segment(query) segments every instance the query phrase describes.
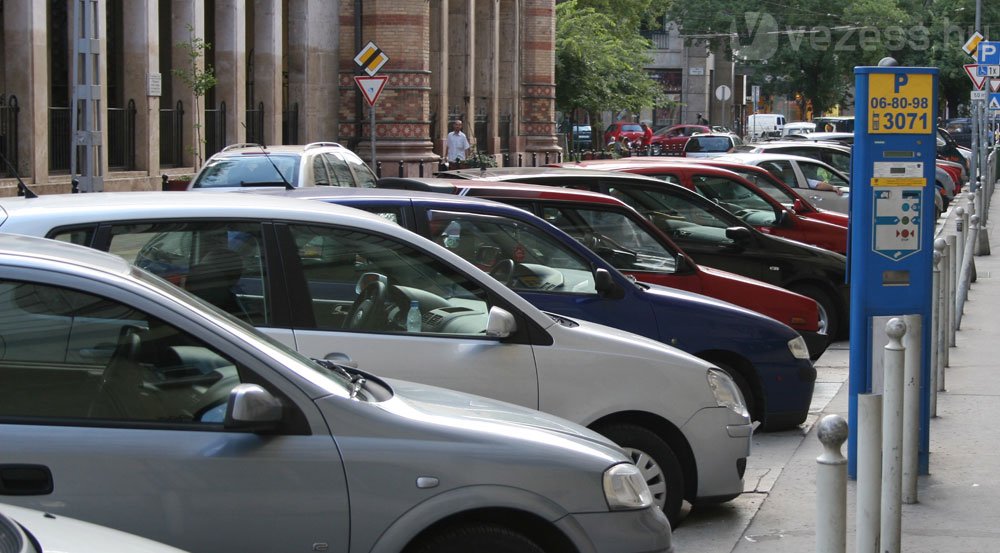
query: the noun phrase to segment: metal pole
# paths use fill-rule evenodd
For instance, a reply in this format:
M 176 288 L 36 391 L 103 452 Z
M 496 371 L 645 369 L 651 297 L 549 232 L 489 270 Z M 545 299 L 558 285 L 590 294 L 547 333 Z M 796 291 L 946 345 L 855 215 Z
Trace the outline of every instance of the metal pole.
M 884 351 L 882 471 L 881 515 L 880 534 L 880 552 L 885 553 L 900 553 L 901 539 L 901 509 L 903 418 L 903 389 L 905 349 L 901 341 L 907 330 L 906 325 L 901 318 L 893 318 L 886 324 L 886 333 L 889 339 Z
M 947 283 L 946 290 L 947 318 L 948 348 L 944 348 L 945 358 L 945 365 L 950 367 L 950 347 L 956 346 L 956 332 L 955 321 L 956 315 L 955 308 L 956 304 L 954 300 L 956 288 L 957 277 L 956 272 L 958 235 L 951 234 L 944 237 L 948 246 L 946 256 L 946 279 Z
M 906 325 L 907 331 L 903 341 L 905 350 L 904 365 L 902 459 L 902 501 L 906 504 L 917 504 L 917 483 L 919 471 L 920 415 L 920 380 L 922 353 L 922 321 L 920 315 L 905 315 L 903 319 Z
M 937 238 L 934 243 L 932 282 L 932 297 L 930 369 L 931 373 L 929 417 L 937 417 L 937 400 L 940 366 L 939 352 L 943 342 L 941 332 L 942 328 L 940 319 L 941 315 L 941 271 L 940 267 L 945 243 L 943 239 Z
M 817 527 L 816 534 L 817 540 L 816 549 L 817 553 L 846 553 L 846 506 L 847 460 L 841 453 L 841 448 L 848 436 L 848 426 L 844 418 L 836 414 L 830 414 L 822 418 L 818 425 L 817 435 L 824 448 L 824 452 L 817 458 Z
M 971 285 L 972 276 L 974 268 L 974 262 L 972 254 L 975 249 L 975 244 L 978 233 L 979 219 L 979 215 L 973 215 L 970 222 L 970 232 L 968 236 L 969 244 L 967 244 L 962 261 L 961 268 L 956 297 L 957 306 L 956 309 L 957 316 L 956 323 L 956 327 L 960 328 L 965 303 L 968 297 L 968 292 Z
M 880 515 L 882 446 L 882 396 L 877 394 L 858 394 L 858 443 L 857 447 L 858 463 L 857 468 L 856 527 L 856 553 L 878 553 L 880 524 Z
M 371 152 L 372 168 L 377 167 L 376 152 L 376 130 L 375 128 L 376 124 L 374 104 L 369 108 L 370 118 L 370 136 Z

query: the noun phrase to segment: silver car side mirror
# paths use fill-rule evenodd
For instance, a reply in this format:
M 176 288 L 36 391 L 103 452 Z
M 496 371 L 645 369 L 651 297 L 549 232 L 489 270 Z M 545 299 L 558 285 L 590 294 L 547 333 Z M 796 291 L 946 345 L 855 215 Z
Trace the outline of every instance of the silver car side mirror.
M 486 336 L 490 337 L 503 339 L 509 336 L 517 330 L 516 320 L 513 315 L 500 307 L 492 306 L 489 311 L 486 332 Z
M 272 428 L 282 420 L 282 403 L 268 391 L 259 385 L 246 383 L 236 385 L 229 394 L 224 426 L 228 429 L 237 429 L 260 430 Z

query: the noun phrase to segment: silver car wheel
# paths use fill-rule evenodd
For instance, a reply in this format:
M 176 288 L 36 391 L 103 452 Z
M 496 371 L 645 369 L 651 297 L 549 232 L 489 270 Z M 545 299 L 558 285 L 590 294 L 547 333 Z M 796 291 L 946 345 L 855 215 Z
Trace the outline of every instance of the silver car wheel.
M 651 456 L 645 452 L 637 449 L 625 447 L 623 449 L 627 455 L 639 469 L 653 496 L 654 503 L 658 508 L 663 509 L 667 494 L 667 485 L 664 472 L 661 468 Z

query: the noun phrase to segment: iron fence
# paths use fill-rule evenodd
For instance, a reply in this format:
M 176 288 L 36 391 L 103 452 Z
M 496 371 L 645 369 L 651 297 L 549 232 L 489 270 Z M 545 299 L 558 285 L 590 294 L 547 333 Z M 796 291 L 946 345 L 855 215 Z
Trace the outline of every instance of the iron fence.
M 2 173 L 9 177 L 15 177 L 14 168 L 18 167 L 17 147 L 18 143 L 18 121 L 19 105 L 15 95 L 8 96 L 0 93 L 0 153 L 6 158 L 9 163 L 0 164 Z
M 70 165 L 72 142 L 72 128 L 71 109 L 67 107 L 53 107 L 49 107 L 49 170 L 53 173 L 67 173 L 70 169 Z
M 256 109 L 248 108 L 245 115 L 246 127 L 246 142 L 258 144 L 264 144 L 264 106 L 263 102 L 259 102 Z
M 205 154 L 206 158 L 218 152 L 227 144 L 226 127 L 226 105 L 224 100 L 217 109 L 205 109 Z
M 134 100 L 130 99 L 126 108 L 108 108 L 107 112 L 108 122 L 108 160 L 109 170 L 131 170 L 135 168 L 135 126 L 136 108 Z
M 174 109 L 160 109 L 160 151 L 161 167 L 176 167 L 182 165 L 184 148 L 183 137 L 183 119 L 184 111 L 182 102 L 178 100 Z
M 298 103 L 294 103 L 291 108 L 282 112 L 282 144 L 290 145 L 299 144 L 298 135 L 299 107 Z

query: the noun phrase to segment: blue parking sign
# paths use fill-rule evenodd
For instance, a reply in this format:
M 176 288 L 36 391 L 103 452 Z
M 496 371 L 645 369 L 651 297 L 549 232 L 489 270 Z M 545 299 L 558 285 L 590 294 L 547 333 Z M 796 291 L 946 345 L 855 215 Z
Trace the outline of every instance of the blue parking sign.
M 977 64 L 982 65 L 1000 65 L 1000 42 L 984 42 L 979 43 L 977 51 Z

